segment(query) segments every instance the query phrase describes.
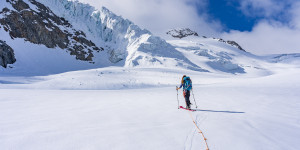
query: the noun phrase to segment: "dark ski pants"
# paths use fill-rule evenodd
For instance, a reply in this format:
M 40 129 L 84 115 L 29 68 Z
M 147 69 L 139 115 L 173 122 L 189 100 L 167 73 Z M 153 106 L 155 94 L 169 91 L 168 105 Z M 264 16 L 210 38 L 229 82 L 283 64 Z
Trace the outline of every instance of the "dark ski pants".
M 186 104 L 189 108 L 191 103 L 190 102 L 190 98 L 189 100 L 190 96 L 190 92 L 191 91 L 188 90 L 184 91 L 184 95 L 186 103 Z

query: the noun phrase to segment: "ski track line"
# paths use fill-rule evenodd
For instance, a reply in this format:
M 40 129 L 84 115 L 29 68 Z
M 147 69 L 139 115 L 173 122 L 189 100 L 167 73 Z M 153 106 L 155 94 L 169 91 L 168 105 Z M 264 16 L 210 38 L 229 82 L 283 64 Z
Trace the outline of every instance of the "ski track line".
M 189 110 L 188 113 L 189 113 L 192 120 L 197 129 L 198 129 L 199 133 L 201 133 L 202 136 L 204 140 L 206 146 L 206 150 L 209 150 L 208 143 L 207 145 L 207 140 L 204 135 L 203 133 L 196 123 L 193 117 L 191 112 Z
M 193 146 L 193 141 L 196 131 L 196 129 L 194 129 L 190 132 L 192 132 L 192 134 L 187 135 L 185 142 L 185 143 L 184 146 L 185 144 L 184 150 L 191 150 Z

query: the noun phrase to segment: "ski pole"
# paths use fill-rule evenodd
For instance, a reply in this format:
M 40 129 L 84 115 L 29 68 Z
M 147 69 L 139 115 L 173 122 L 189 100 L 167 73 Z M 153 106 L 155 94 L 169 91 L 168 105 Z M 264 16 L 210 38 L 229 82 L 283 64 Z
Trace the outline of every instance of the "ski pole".
M 195 102 L 196 108 L 198 107 L 195 100 L 193 90 L 192 88 L 192 93 L 194 101 Z
M 178 104 L 178 108 L 179 110 L 179 105 L 178 92 L 178 87 L 176 85 L 177 97 Z

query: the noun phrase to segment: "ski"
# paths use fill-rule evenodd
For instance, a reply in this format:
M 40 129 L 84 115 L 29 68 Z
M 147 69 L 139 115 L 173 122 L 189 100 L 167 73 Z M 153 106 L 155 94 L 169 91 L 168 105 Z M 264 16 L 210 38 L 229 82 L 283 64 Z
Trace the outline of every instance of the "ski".
M 184 108 L 185 107 L 181 106 L 178 108 L 184 109 L 189 111 L 193 111 L 191 112 L 195 111 L 196 111 L 196 110 Z

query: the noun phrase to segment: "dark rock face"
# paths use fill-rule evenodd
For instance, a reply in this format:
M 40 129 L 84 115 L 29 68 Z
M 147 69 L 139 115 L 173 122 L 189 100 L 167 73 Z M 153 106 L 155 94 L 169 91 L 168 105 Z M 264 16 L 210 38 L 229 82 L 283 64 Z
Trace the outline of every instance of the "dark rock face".
M 237 47 L 238 49 L 246 52 L 239 44 L 234 41 L 229 41 L 231 40 L 226 41 L 222 39 L 219 39 L 220 42 L 223 42 L 229 44 L 229 45 Z
M 14 54 L 14 50 L 8 45 L 4 42 L 5 41 L 0 40 L 0 66 L 4 67 L 5 69 L 7 66 L 7 64 L 14 64 L 12 63 L 16 62 L 16 60 Z
M 239 49 L 243 51 L 245 51 L 239 44 L 234 41 L 229 41 L 228 39 L 227 44 L 233 45 L 231 46 L 235 46 Z
M 181 29 L 174 29 L 167 32 L 166 34 L 168 34 L 175 38 L 181 38 L 179 39 L 189 36 L 198 36 L 198 33 L 194 31 L 190 30 L 192 29 L 187 28 L 183 28 Z
M 0 23 L 3 27 L 5 31 L 9 32 L 9 34 L 12 39 L 17 38 L 24 38 L 25 40 L 35 44 L 42 44 L 49 48 L 53 48 L 58 47 L 62 49 L 67 49 L 71 55 L 75 55 L 77 59 L 85 61 L 92 61 L 94 56 L 93 51 L 99 52 L 105 49 L 97 47 L 92 41 L 87 39 L 85 34 L 81 31 L 73 29 L 71 24 L 63 18 L 59 17 L 52 12 L 49 8 L 38 2 L 34 0 L 29 0 L 32 5 L 35 5 L 38 11 L 33 10 L 22 0 L 5 0 L 10 3 L 15 10 L 11 10 L 7 8 L 0 10 L 0 14 L 2 14 L 6 17 L 0 19 Z

